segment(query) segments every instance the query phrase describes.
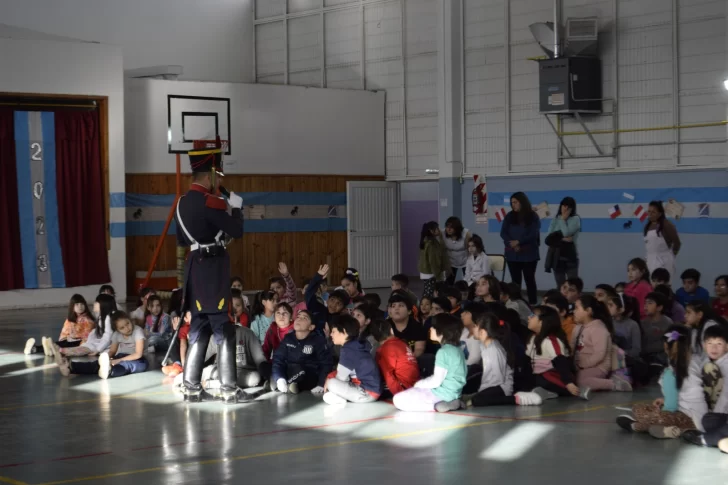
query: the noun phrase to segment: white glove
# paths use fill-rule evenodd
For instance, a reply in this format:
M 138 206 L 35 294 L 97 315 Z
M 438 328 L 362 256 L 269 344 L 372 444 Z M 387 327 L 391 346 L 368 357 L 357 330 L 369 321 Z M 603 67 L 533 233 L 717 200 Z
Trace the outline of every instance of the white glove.
M 241 209 L 243 204 L 243 198 L 233 192 L 231 192 L 228 200 L 229 204 L 232 208 L 239 209 Z
M 318 386 L 314 388 L 311 391 L 312 394 L 322 394 L 324 393 L 324 389 L 322 386 Z
M 288 390 L 288 385 L 287 380 L 283 378 L 279 378 L 276 383 L 277 388 L 279 392 L 286 393 Z

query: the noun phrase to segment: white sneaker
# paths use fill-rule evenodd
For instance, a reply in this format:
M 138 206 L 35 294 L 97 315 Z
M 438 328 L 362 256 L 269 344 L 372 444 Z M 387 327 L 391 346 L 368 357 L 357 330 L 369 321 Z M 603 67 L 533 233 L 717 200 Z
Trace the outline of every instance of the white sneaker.
M 541 405 L 543 401 L 541 397 L 537 394 L 532 392 L 519 392 L 515 394 L 516 404 L 521 406 L 536 405 Z
M 42 345 L 46 356 L 53 357 L 54 355 L 53 348 L 53 344 L 54 344 L 51 338 L 47 337 L 42 337 Z
M 99 365 L 99 369 L 98 374 L 101 379 L 108 379 L 111 369 L 110 359 L 108 353 L 104 353 L 100 354 L 98 361 Z
M 282 378 L 281 378 L 277 380 L 276 385 L 277 388 L 279 392 L 286 393 L 288 390 L 288 383 L 286 379 Z
M 24 350 L 24 354 L 27 355 L 34 353 L 35 349 L 35 342 L 36 342 L 34 338 L 29 338 L 26 342 Z
M 299 392 L 299 390 L 298 383 L 294 382 L 288 385 L 288 392 L 292 394 L 298 394 Z
M 323 400 L 328 404 L 333 405 L 344 405 L 347 403 L 346 399 L 335 394 L 330 392 L 326 392 L 323 396 Z

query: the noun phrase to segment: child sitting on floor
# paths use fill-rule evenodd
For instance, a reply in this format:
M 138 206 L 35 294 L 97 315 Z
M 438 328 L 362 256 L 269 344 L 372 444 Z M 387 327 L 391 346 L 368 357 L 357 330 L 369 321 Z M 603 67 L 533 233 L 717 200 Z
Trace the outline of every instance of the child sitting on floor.
M 664 351 L 664 335 L 669 327 L 673 324 L 672 320 L 665 316 L 663 312 L 666 304 L 666 300 L 663 294 L 656 292 L 651 292 L 645 298 L 645 307 L 644 316 L 641 321 L 642 331 L 644 335 L 644 347 L 642 350 L 642 355 L 647 362 L 663 366 L 667 364 L 667 358 Z
M 710 296 L 708 291 L 699 285 L 701 276 L 701 274 L 697 269 L 689 268 L 682 273 L 681 276 L 683 286 L 679 289 L 676 292 L 677 301 L 684 306 L 693 301 L 702 301 L 706 303 L 710 303 Z
M 137 307 L 130 315 L 132 322 L 136 325 L 143 327 L 144 325 L 145 315 L 148 307 L 147 302 L 148 302 L 148 298 L 156 294 L 155 290 L 152 288 L 146 287 L 141 289 L 139 295 L 139 299 L 137 303 Z
M 463 327 L 462 322 L 456 317 L 446 314 L 440 314 L 433 317 L 433 323 L 430 333 L 430 338 L 442 344 L 436 355 L 434 375 L 417 382 L 413 388 L 401 392 L 394 396 L 393 404 L 400 410 L 405 411 L 431 411 L 446 412 L 460 408 L 459 398 L 466 382 L 467 370 L 465 358 L 459 347 L 459 342 Z
M 420 321 L 423 323 L 430 317 L 432 308 L 432 297 L 423 297 L 420 301 L 419 308 L 419 312 Z
M 612 365 L 612 343 L 611 318 L 605 306 L 591 295 L 584 295 L 576 301 L 574 313 L 575 320 L 579 327 L 575 330 L 572 345 L 574 349 L 574 362 L 577 369 L 577 385 L 581 388 L 589 388 L 596 391 L 632 391 L 631 384 L 615 374 L 610 380 L 609 376 Z
M 624 315 L 624 306 L 622 297 L 615 293 L 607 297 L 606 304 L 613 321 L 615 336 L 615 341 L 625 352 L 629 356 L 636 359 L 640 357 L 642 346 L 642 336 L 640 327 L 638 323 Z
M 292 310 L 291 306 L 285 302 L 281 302 L 276 305 L 274 311 L 275 325 L 271 325 L 267 332 L 262 347 L 265 358 L 271 361 L 273 353 L 278 349 L 281 343 L 287 334 L 293 331 Z
M 628 265 L 628 271 L 627 273 L 629 281 L 624 287 L 624 294 L 636 299 L 640 314 L 640 319 L 645 316 L 645 300 L 647 295 L 653 291 L 650 281 L 650 274 L 648 270 L 646 262 L 640 258 L 635 258 L 630 261 Z M 616 287 L 617 292 L 620 293 Z
M 296 394 L 302 391 L 310 391 L 315 394 L 323 393 L 327 375 L 331 369 L 333 362 L 324 336 L 314 332 L 315 328 L 311 315 L 307 310 L 302 310 L 293 322 L 293 332 L 287 334 L 274 354 L 273 359 L 271 383 L 271 388 L 280 392 Z
M 407 293 L 409 297 L 413 304 L 417 305 L 418 300 L 416 295 L 409 289 L 409 276 L 402 274 L 397 274 L 392 276 L 391 281 L 391 289 L 394 293 L 394 291 L 401 290 Z
M 172 328 L 177 334 L 177 339 L 178 351 L 170 354 L 171 364 L 163 366 L 161 370 L 164 375 L 171 377 L 175 377 L 183 373 L 186 357 L 188 345 L 188 335 L 190 330 L 191 312 L 187 311 L 183 318 L 176 316 L 172 317 Z
M 145 324 L 144 329 L 150 351 L 157 351 L 164 352 L 169 348 L 173 334 L 173 331 L 169 315 L 163 312 L 162 307 L 161 298 L 157 295 L 151 295 L 147 300 L 147 310 L 145 314 Z
M 250 320 L 248 315 L 246 311 L 245 303 L 243 299 L 243 296 L 239 290 L 231 289 L 231 295 L 232 311 L 235 324 L 241 326 L 249 328 L 250 326 Z
M 317 295 L 320 287 L 324 284 L 324 280 L 330 271 L 329 265 L 325 264 L 320 266 L 316 275 L 312 278 L 304 296 L 308 310 L 311 314 L 313 318 L 317 333 L 323 334 L 325 325 L 331 322 L 334 317 L 348 312 L 347 308 L 350 302 L 350 298 L 346 292 L 342 290 L 336 290 L 329 295 L 325 302 L 325 304 L 318 300 Z
M 88 336 L 95 326 L 94 320 L 89 311 L 85 298 L 79 294 L 74 294 L 69 301 L 67 317 L 62 328 L 58 341 L 54 343 L 52 338 L 43 336 L 41 341 L 43 345 L 35 346 L 36 340 L 33 338 L 28 339 L 25 346 L 24 351 L 25 355 L 36 353 L 44 352 L 46 356 L 53 356 L 54 352 L 53 347 L 68 348 L 77 347 L 86 342 Z
M 375 319 L 368 326 L 370 335 L 380 343 L 375 356 L 377 364 L 380 370 L 386 386 L 385 393 L 387 389 L 392 396 L 400 392 L 413 387 L 420 377 L 418 363 L 408 345 L 400 339 L 395 337 L 390 323 L 382 319 Z
M 54 355 L 62 375 L 67 376 L 71 374 L 97 374 L 102 379 L 143 372 L 147 370 L 148 364 L 144 354 L 146 349 L 144 331 L 132 323 L 130 318 L 125 312 L 117 311 L 112 316 L 112 326 L 117 329 L 112 335 L 110 351 L 100 354 L 98 361 L 86 362 L 69 361 L 55 349 Z
M 706 303 L 699 300 L 688 303 L 685 314 L 686 324 L 691 330 L 691 349 L 693 357 L 702 360 L 705 355 L 703 344 L 705 331 L 712 326 L 721 325 L 726 325 L 725 320 L 716 315 Z
M 354 317 L 343 315 L 335 320 L 331 328 L 331 337 L 334 344 L 341 346 L 339 362 L 336 371 L 331 373 L 326 381 L 324 399 L 326 403 L 334 405 L 350 402 L 357 403 L 368 403 L 376 401 L 382 393 L 382 385 L 379 370 L 371 354 L 369 344 L 359 340 L 359 325 Z
M 666 317 L 670 318 L 675 324 L 685 324 L 685 309 L 677 300 L 675 295 L 670 287 L 666 285 L 658 285 L 654 287 L 654 292 L 661 293 L 665 298 L 665 305 L 663 313 Z
M 573 333 L 577 326 L 573 315 L 570 311 L 570 306 L 567 299 L 561 294 L 559 290 L 551 290 L 546 292 L 543 298 L 543 305 L 551 307 L 557 311 L 561 320 L 561 326 L 566 337 L 565 343 L 569 346 L 572 339 Z
M 712 309 L 716 315 L 724 318 L 728 318 L 728 275 L 721 275 L 716 278 L 714 283 L 715 289 L 715 298 L 712 303 Z
M 518 312 L 520 319 L 524 326 L 527 326 L 528 319 L 532 312 L 530 307 L 523 298 L 520 286 L 514 283 L 510 283 L 500 282 L 501 297 L 500 300 L 508 309 L 512 309 Z
M 294 306 L 297 300 L 297 289 L 294 281 L 289 272 L 286 264 L 280 261 L 278 268 L 280 275 L 281 276 L 271 277 L 269 281 L 269 290 L 277 294 L 278 302 L 284 302 Z
M 274 320 L 275 307 L 278 302 L 278 294 L 273 291 L 261 291 L 256 294 L 252 309 L 252 318 L 251 329 L 258 338 L 261 343 L 263 343 L 266 335 Z
M 480 278 L 475 285 L 471 301 L 480 302 L 500 302 L 500 282 L 493 275 L 485 275 Z
M 93 356 L 98 355 L 108 350 L 110 345 L 113 332 L 113 328 L 111 324 L 111 314 L 117 311 L 117 305 L 115 299 L 108 294 L 99 294 L 95 300 L 93 313 L 97 316 L 94 330 L 90 332 L 86 341 L 78 347 L 59 348 L 60 353 L 68 357 L 82 356 L 85 355 Z
M 106 294 L 111 296 L 114 297 L 116 296 L 115 290 L 112 285 L 108 284 L 105 284 L 101 286 L 99 290 L 99 294 Z
M 690 361 L 690 330 L 682 325 L 672 325 L 663 336 L 664 348 L 668 363 L 659 380 L 663 397 L 656 399 L 652 404 L 634 404 L 631 409 L 634 416 L 624 415 L 617 418 L 616 422 L 622 428 L 631 432 L 649 432 L 654 438 L 678 438 L 683 431 L 696 428 L 689 414 L 689 410 L 681 408 L 682 401 L 679 396 L 684 383 L 688 376 L 688 369 Z
M 246 313 L 250 308 L 250 304 L 249 300 L 247 296 L 243 294 L 243 281 L 241 277 L 237 276 L 233 276 L 231 279 L 231 290 L 236 290 L 240 293 Z

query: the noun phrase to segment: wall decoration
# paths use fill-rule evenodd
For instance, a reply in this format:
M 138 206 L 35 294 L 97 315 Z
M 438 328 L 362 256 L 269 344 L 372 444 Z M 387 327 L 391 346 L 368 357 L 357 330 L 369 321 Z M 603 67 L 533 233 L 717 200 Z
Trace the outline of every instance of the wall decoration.
M 621 210 L 619 206 L 620 205 L 614 205 L 614 206 L 608 209 L 609 218 L 614 219 L 618 218 L 621 214 Z
M 640 222 L 644 222 L 648 216 L 648 212 L 644 209 L 643 205 L 639 205 L 635 211 L 634 210 L 634 215 L 638 218 Z
M 501 207 L 500 209 L 495 212 L 495 216 L 498 222 L 500 223 L 504 220 L 506 216 L 506 212 L 505 208 Z
M 664 206 L 666 216 L 674 219 L 679 220 L 683 215 L 685 209 L 684 205 L 672 198 L 670 198 Z
M 540 219 L 545 219 L 550 217 L 550 211 L 549 204 L 545 201 L 537 205 L 532 207 Z
M 699 204 L 698 205 L 698 218 L 709 218 L 710 216 L 710 204 L 708 203 L 701 203 Z
M 472 192 L 472 209 L 475 216 L 475 220 L 476 224 L 487 224 L 488 217 L 487 188 L 485 177 L 486 176 L 474 175 L 474 188 Z
M 229 98 L 221 98 L 169 95 L 168 100 L 168 153 L 186 153 L 193 148 L 193 141 L 203 139 L 213 140 L 218 136 L 223 140 L 228 140 L 226 155 L 231 155 L 230 125 L 231 121 Z

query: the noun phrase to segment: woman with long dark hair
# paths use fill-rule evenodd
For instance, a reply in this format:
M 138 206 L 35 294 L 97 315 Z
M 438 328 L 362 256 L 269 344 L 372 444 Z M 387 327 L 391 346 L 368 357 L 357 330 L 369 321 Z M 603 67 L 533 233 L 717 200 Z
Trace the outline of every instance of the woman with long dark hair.
M 501 236 L 505 244 L 505 255 L 512 281 L 520 287 L 524 278 L 526 283 L 529 303 L 533 305 L 537 303 L 537 287 L 535 277 L 536 268 L 540 257 L 539 253 L 540 237 L 540 219 L 533 209 L 528 197 L 522 192 L 516 192 L 511 197 L 510 201 L 512 210 L 508 213 L 502 223 Z
M 449 284 L 454 284 L 457 279 L 458 270 L 461 270 L 463 274 L 460 279 L 463 279 L 467 264 L 468 254 L 468 244 L 472 236 L 468 229 L 464 228 L 461 220 L 454 216 L 447 219 L 445 224 L 444 243 L 446 247 L 451 268 L 451 272 L 447 279 Z
M 653 201 L 649 203 L 648 214 L 648 221 L 644 228 L 644 238 L 646 249 L 646 256 L 647 266 L 650 273 L 659 268 L 664 268 L 669 272 L 671 277 L 675 274 L 675 258 L 680 250 L 681 244 L 675 225 L 666 218 L 664 208 L 661 201 Z
M 420 273 L 420 277 L 424 283 L 424 296 L 431 297 L 435 289 L 435 283 L 438 281 L 443 281 L 450 268 L 446 247 L 442 239 L 442 235 L 440 231 L 438 223 L 433 221 L 423 224 L 422 228 L 419 249 L 419 256 L 418 269 Z
M 579 235 L 581 231 L 581 222 L 580 218 L 577 214 L 575 200 L 571 197 L 564 197 L 560 204 L 559 214 L 553 218 L 548 231 L 549 235 L 557 232 L 561 232 L 561 242 L 559 246 L 559 261 L 554 261 L 553 273 L 558 288 L 560 288 L 567 279 L 578 277 L 578 272 L 579 264 L 577 243 Z

